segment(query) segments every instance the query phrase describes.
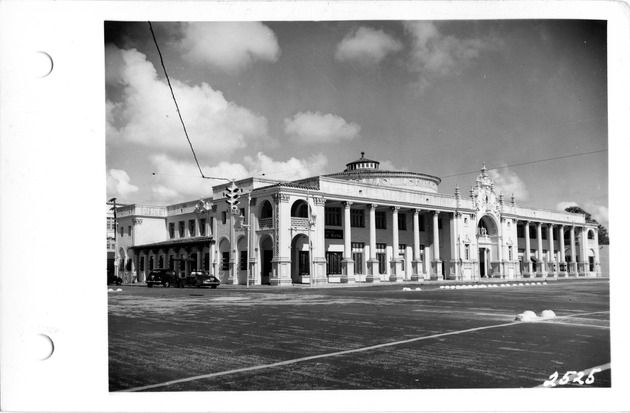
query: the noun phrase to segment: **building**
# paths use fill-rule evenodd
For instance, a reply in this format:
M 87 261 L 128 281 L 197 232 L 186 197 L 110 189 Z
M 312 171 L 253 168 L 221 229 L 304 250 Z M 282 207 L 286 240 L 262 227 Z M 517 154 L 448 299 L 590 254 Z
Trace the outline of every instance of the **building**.
M 380 162 L 365 158 L 363 152 L 360 159 L 348 163 L 345 171 L 288 182 L 252 177 L 234 182 L 242 191 L 239 208 L 233 209 L 225 201 L 230 184 L 215 185 L 212 198 L 164 206 L 127 205 L 118 209 L 117 250 L 125 271 L 135 274 L 141 283 L 152 268 L 171 267 L 183 273 L 202 268 L 218 276 L 223 283 L 286 285 L 298 283 L 373 283 L 447 279 L 454 280 L 477 280 L 483 278 L 601 277 L 597 226 L 586 222 L 584 215 L 517 206 L 513 194 L 508 200 L 497 191 L 484 166 L 469 193 L 463 195 L 458 187 L 453 195 L 439 194 L 439 177 L 418 173 L 380 170 Z

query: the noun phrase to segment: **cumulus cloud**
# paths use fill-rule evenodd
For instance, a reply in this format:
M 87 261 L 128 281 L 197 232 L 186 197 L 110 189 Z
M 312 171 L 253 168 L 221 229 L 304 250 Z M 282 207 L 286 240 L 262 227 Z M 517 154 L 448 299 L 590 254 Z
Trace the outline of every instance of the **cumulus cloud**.
M 436 24 L 432 22 L 417 21 L 413 22 L 405 22 L 405 30 L 412 40 L 412 49 L 410 55 L 410 70 L 418 75 L 417 86 L 422 90 L 430 85 L 436 77 L 452 74 L 464 69 L 471 62 L 479 57 L 482 52 L 497 47 L 498 40 L 489 38 L 481 39 L 459 39 L 455 36 L 442 34 Z
M 488 173 L 489 177 L 493 180 L 498 192 L 502 191 L 504 195 L 509 197 L 513 193 L 517 202 L 522 201 L 527 201 L 529 198 L 529 193 L 525 184 L 516 173 L 506 169 L 502 169 L 501 172 L 494 170 L 489 170 Z
M 294 180 L 322 174 L 328 163 L 327 158 L 320 153 L 304 159 L 292 158 L 286 161 L 276 161 L 261 152 L 255 156 L 245 156 L 243 163 L 220 162 L 213 166 L 202 166 L 204 175 L 210 177 L 221 177 L 236 180 L 252 176 L 281 180 Z M 195 163 L 177 160 L 164 154 L 150 156 L 150 162 L 159 173 L 155 176 L 155 182 L 152 190 L 154 195 L 158 200 L 165 201 L 187 199 L 210 195 L 212 186 L 221 183 L 222 181 L 208 180 L 200 178 L 198 169 Z
M 108 196 L 114 195 L 121 196 L 125 196 L 138 191 L 138 187 L 130 183 L 130 178 L 126 171 L 122 170 L 115 169 L 111 169 L 108 173 L 106 181 L 106 185 Z
M 273 31 L 260 22 L 221 22 L 203 23 L 196 22 L 184 24 L 183 29 L 183 37 L 181 44 L 185 51 L 183 57 L 189 61 L 211 65 L 226 72 L 239 71 L 252 64 L 256 60 L 261 60 L 273 62 L 277 61 L 280 55 L 280 50 L 277 39 Z
M 335 56 L 336 60 L 343 62 L 352 62 L 367 66 L 377 64 L 383 60 L 389 53 L 394 53 L 402 50 L 402 44 L 396 39 L 382 31 L 366 27 L 361 27 L 347 34 L 338 46 Z
M 351 140 L 358 136 L 361 128 L 355 123 L 348 123 L 342 118 L 338 116 L 330 114 L 322 114 L 318 112 L 314 113 L 309 111 L 297 113 L 292 119 L 284 118 L 284 132 L 296 141 L 303 143 L 328 143 L 337 140 Z
M 120 102 L 108 101 L 106 107 L 108 140 L 119 140 L 148 146 L 154 149 L 182 152 L 190 150 L 166 81 L 159 80 L 153 64 L 147 60 L 145 55 L 135 50 L 122 50 L 110 45 L 106 49 L 108 67 L 106 76 L 108 84 L 121 88 Z M 175 79 L 170 79 L 189 136 L 196 150 L 216 159 L 246 146 L 251 141 L 267 138 L 267 119 L 256 114 L 227 100 L 221 92 L 214 90 L 206 83 L 195 86 L 189 86 Z

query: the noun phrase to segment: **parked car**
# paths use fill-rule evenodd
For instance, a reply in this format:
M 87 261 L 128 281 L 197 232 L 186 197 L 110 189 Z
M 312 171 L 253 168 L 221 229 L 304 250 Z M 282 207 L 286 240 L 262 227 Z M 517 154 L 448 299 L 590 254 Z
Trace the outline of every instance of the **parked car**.
M 166 269 L 155 269 L 151 271 L 147 277 L 146 283 L 149 288 L 156 284 L 162 284 L 166 289 L 177 282 L 177 278 L 176 274 L 174 270 Z
M 111 272 L 107 274 L 107 285 L 115 284 L 117 285 L 121 285 L 123 281 L 121 277 L 118 277 L 113 274 Z
M 219 279 L 211 275 L 205 271 L 194 271 L 189 274 L 179 279 L 177 286 L 181 288 L 188 286 L 198 287 L 196 288 L 205 287 L 216 288 L 220 283 Z

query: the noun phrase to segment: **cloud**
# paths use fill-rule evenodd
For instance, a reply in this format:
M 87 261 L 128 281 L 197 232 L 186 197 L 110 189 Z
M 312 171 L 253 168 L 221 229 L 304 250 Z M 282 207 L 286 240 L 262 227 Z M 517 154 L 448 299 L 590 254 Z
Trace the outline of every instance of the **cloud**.
M 402 43 L 392 37 L 381 30 L 377 30 L 367 27 L 361 27 L 347 34 L 338 46 L 335 56 L 336 60 L 342 62 L 353 62 L 365 66 L 377 64 L 383 60 L 388 53 L 394 53 L 402 50 Z
M 381 170 L 396 171 L 404 172 L 408 172 L 408 168 L 400 168 L 396 167 L 392 161 L 388 160 L 382 160 L 384 161 L 380 161 L 379 167 Z
M 254 157 L 246 156 L 243 163 L 220 162 L 214 166 L 201 166 L 205 176 L 232 179 L 236 180 L 253 176 L 281 180 L 293 180 L 323 174 L 328 162 L 326 157 L 320 153 L 305 159 L 292 158 L 286 161 L 276 161 L 261 152 Z M 152 189 L 154 196 L 160 201 L 191 199 L 210 195 L 212 191 L 211 187 L 226 181 L 202 179 L 196 165 L 192 162 L 185 162 L 174 159 L 164 154 L 150 156 L 150 162 L 159 173 L 155 176 L 156 181 Z
M 148 61 L 145 55 L 135 50 L 121 50 L 111 45 L 106 48 L 108 66 L 106 79 L 109 85 L 121 88 L 120 102 L 108 101 L 106 107 L 108 139 L 144 145 L 154 149 L 183 153 L 191 151 L 166 81 L 159 80 L 153 64 Z M 196 86 L 189 86 L 175 79 L 170 79 L 190 139 L 196 151 L 214 159 L 218 159 L 246 146 L 253 141 L 267 139 L 267 119 L 226 100 L 222 93 L 212 89 L 206 82 Z
M 529 200 L 529 192 L 524 182 L 513 172 L 505 169 L 500 172 L 493 170 L 489 170 L 488 174 L 491 180 L 493 180 L 498 192 L 502 191 L 504 195 L 509 197 L 514 194 L 517 203 L 520 202 Z
M 137 186 L 130 184 L 130 178 L 126 171 L 114 169 L 110 169 L 106 181 L 107 192 L 108 196 L 114 195 L 121 196 L 125 196 L 129 194 L 137 192 L 139 188 Z
M 211 65 L 226 72 L 239 71 L 250 65 L 256 60 L 263 60 L 273 62 L 277 61 L 280 55 L 280 50 L 276 36 L 273 31 L 260 22 L 214 22 L 212 23 L 188 23 L 183 26 L 183 39 L 181 43 L 184 50 L 183 57 L 192 62 Z
M 303 143 L 326 143 L 333 142 L 337 140 L 351 140 L 358 136 L 361 128 L 355 123 L 348 123 L 342 118 L 338 116 L 330 114 L 322 114 L 318 112 L 314 113 L 309 111 L 297 113 L 292 119 L 284 118 L 285 134 L 291 136 L 296 141 Z
M 422 91 L 429 86 L 436 78 L 456 73 L 464 69 L 484 51 L 496 48 L 498 40 L 489 38 L 481 39 L 459 39 L 454 36 L 441 34 L 439 28 L 435 23 L 429 22 L 418 21 L 414 22 L 405 22 L 404 26 L 407 34 L 412 37 L 412 49 L 410 53 L 409 71 L 419 74 L 416 84 Z

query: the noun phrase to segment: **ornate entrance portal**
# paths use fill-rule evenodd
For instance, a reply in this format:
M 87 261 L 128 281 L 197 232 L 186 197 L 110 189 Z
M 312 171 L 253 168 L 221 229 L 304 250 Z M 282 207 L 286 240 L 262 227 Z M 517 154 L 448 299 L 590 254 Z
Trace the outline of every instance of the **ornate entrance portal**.
M 477 227 L 477 235 L 479 258 L 479 273 L 481 278 L 491 277 L 500 275 L 499 248 L 499 239 L 498 228 L 494 217 L 487 214 L 480 218 Z

